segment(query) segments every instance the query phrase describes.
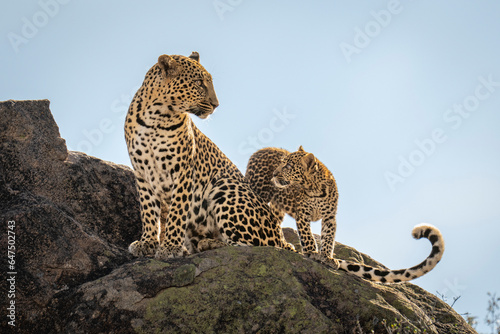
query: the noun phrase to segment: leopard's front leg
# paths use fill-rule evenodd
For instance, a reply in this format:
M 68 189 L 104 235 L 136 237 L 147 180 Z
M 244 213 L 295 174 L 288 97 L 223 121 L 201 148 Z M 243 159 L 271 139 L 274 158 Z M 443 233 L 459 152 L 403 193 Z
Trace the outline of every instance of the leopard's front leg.
M 137 180 L 136 184 L 140 199 L 140 210 L 142 226 L 142 232 L 141 239 L 133 242 L 129 246 L 129 251 L 132 255 L 137 257 L 146 256 L 150 257 L 154 256 L 159 246 L 158 233 L 158 224 L 160 217 L 161 208 L 160 207 L 160 202 L 149 183 L 144 180 L 140 174 L 136 173 Z
M 322 219 L 321 238 L 320 253 L 328 258 L 332 258 L 334 255 L 335 238 L 336 230 L 336 221 L 335 216 L 329 216 Z
M 279 230 L 279 237 L 282 242 L 282 248 L 293 252 L 297 252 L 297 251 L 292 243 L 288 242 L 285 237 L 282 229 L 281 226 L 282 223 L 284 218 L 285 212 L 277 207 L 271 203 L 270 205 L 271 213 L 273 217 L 270 217 L 274 220 L 275 219 L 279 219 L 275 221 L 276 226 Z
M 318 253 L 318 249 L 317 246 L 316 241 L 312 233 L 310 223 L 307 219 L 304 219 L 302 214 L 296 215 L 296 220 L 297 228 L 299 236 L 303 254 L 311 254 Z
M 335 216 L 328 216 L 327 218 L 323 218 L 322 221 L 321 239 L 320 252 L 311 253 L 306 255 L 310 258 L 317 261 L 329 266 L 337 270 L 340 266 L 338 259 L 333 258 L 334 254 L 333 250 L 334 250 L 336 227 L 336 223 Z
M 188 181 L 175 187 L 173 187 L 169 209 L 166 220 L 162 229 L 160 238 L 161 243 L 156 253 L 155 258 L 161 260 L 165 260 L 169 258 L 180 257 L 188 255 L 189 253 L 185 245 L 186 232 L 188 220 L 191 220 L 192 187 L 192 181 Z M 186 177 L 181 177 L 180 180 L 192 180 L 189 176 L 191 173 L 187 171 L 184 175 Z
M 279 223 L 281 224 L 283 222 L 285 214 L 285 211 L 284 211 L 273 203 L 271 202 L 269 205 L 269 207 L 273 215 L 277 218 Z

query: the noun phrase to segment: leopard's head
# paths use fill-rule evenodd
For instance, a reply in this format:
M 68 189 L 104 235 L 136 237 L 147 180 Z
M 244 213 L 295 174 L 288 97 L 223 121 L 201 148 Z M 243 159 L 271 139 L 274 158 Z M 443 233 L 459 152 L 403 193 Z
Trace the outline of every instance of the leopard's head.
M 207 118 L 219 104 L 214 88 L 211 76 L 199 62 L 199 54 L 194 52 L 188 57 L 177 55 L 162 55 L 158 58 L 158 62 L 150 71 L 151 75 L 155 76 L 153 81 L 160 86 L 157 95 L 158 103 L 162 103 L 170 113 L 175 114 L 187 112 L 195 115 L 203 119 Z
M 294 186 L 302 188 L 309 189 L 313 186 L 313 180 L 315 179 L 315 175 L 319 173 L 318 161 L 312 153 L 305 152 L 301 145 L 298 150 L 298 151 L 287 154 L 282 160 L 274 172 L 272 180 L 275 185 L 279 188 L 286 188 L 290 186 Z

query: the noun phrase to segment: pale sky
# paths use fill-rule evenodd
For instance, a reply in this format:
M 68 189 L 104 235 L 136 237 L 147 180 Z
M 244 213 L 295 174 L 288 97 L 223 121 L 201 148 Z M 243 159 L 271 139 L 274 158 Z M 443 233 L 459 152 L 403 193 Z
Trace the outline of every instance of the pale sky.
M 249 156 L 259 148 L 271 146 L 294 150 L 300 145 L 317 156 L 334 174 L 340 191 L 337 240 L 354 247 L 395 270 L 419 263 L 430 251 L 429 242 L 410 239 L 412 226 L 425 222 L 441 228 L 447 247 L 442 261 L 431 273 L 413 282 L 432 292 L 445 294 L 449 302 L 461 295 L 454 307 L 461 314 L 468 312 L 479 317 L 479 332 L 488 330 L 483 324 L 487 306 L 487 291 L 500 293 L 498 257 L 500 253 L 500 98 L 500 2 L 496 1 L 288 1 L 284 2 L 229 0 L 189 1 L 94 1 L 43 0 L 3 2 L 1 12 L 0 99 L 50 99 L 52 112 L 69 147 L 103 159 L 130 166 L 123 133 L 124 118 L 129 103 L 145 74 L 161 54 L 188 54 L 198 50 L 203 65 L 212 74 L 220 105 L 209 120 L 194 119 L 196 123 L 244 173 Z M 320 234 L 320 223 L 313 223 L 313 231 Z M 293 219 L 287 219 L 284 225 L 295 227 Z

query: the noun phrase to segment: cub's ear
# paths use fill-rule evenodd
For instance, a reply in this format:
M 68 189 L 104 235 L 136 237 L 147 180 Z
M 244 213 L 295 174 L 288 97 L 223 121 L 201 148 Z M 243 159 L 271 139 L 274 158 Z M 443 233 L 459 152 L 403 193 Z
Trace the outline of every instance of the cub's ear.
M 199 53 L 195 51 L 193 51 L 189 57 L 190 58 L 198 62 L 199 62 L 200 58 Z
M 305 151 L 302 146 L 301 144 L 298 150 L 300 152 L 305 152 Z
M 318 170 L 316 159 L 312 153 L 307 153 L 302 159 L 303 162 L 307 169 L 308 170 L 309 170 L 313 169 Z
M 160 55 L 158 59 L 158 64 L 160 67 L 165 77 L 168 78 L 174 77 L 177 73 L 178 65 L 176 61 L 171 57 L 168 55 Z

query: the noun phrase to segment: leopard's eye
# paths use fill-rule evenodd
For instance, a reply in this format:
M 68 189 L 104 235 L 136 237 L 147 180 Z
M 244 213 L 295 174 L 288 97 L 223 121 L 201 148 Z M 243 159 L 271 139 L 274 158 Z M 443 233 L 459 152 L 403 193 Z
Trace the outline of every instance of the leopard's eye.
M 198 80 L 194 81 L 195 85 L 200 86 L 198 87 L 202 87 L 203 83 L 202 80 Z
M 288 164 L 284 167 L 287 169 L 291 169 L 292 168 L 291 164 Z

